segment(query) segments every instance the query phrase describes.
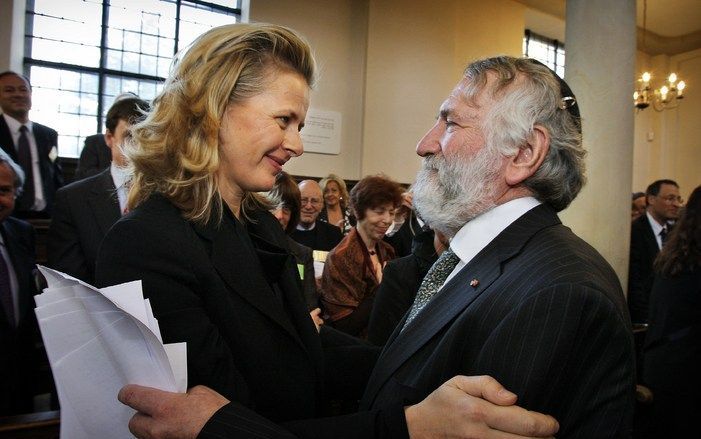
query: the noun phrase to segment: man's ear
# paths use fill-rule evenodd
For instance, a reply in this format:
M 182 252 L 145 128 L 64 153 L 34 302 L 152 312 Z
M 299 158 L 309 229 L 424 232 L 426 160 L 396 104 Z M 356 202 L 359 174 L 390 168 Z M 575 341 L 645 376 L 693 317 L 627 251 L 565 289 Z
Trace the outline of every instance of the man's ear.
M 106 145 L 111 149 L 112 149 L 114 142 L 114 134 L 108 129 L 106 129 L 105 132 L 104 137 Z
M 527 138 L 527 142 L 520 147 L 516 155 L 511 158 L 507 164 L 505 175 L 506 181 L 509 186 L 516 186 L 535 173 L 544 161 L 549 151 L 550 137 L 549 133 L 545 127 L 539 125 L 535 125 L 532 130 L 531 135 Z

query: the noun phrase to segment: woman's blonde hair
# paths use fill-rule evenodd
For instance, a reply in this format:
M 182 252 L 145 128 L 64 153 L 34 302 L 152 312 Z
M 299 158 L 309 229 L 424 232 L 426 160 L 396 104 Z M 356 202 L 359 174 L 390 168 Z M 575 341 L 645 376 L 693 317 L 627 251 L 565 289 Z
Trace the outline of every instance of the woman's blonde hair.
M 154 193 L 162 194 L 181 210 L 186 219 L 202 223 L 208 222 L 214 214 L 220 217 L 222 201 L 215 175 L 220 164 L 218 136 L 221 122 L 227 107 L 261 93 L 277 71 L 291 71 L 300 74 L 311 88 L 314 82 L 315 63 L 309 45 L 291 29 L 276 25 L 260 24 L 233 24 L 214 28 L 200 36 L 184 51 L 177 55 L 163 89 L 154 101 L 152 109 L 145 120 L 132 128 L 134 141 L 126 150 L 133 176 L 128 202 L 130 208 L 134 208 Z M 252 194 L 245 194 L 241 207 L 244 215 L 247 208 L 260 205 L 260 200 Z
M 322 190 L 322 194 L 324 194 L 325 196 L 326 186 L 329 182 L 336 182 L 339 188 L 340 194 L 340 198 L 339 202 L 342 209 L 346 209 L 348 206 L 348 201 L 350 198 L 345 181 L 337 175 L 332 173 L 326 177 L 320 180 L 319 184 Z

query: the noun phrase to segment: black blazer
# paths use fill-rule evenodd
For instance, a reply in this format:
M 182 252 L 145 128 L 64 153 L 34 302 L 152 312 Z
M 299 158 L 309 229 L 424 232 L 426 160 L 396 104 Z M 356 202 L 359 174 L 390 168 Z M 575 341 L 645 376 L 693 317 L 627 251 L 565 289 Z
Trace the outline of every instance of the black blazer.
M 648 323 L 649 298 L 654 278 L 653 267 L 654 260 L 659 252 L 659 248 L 653 231 L 646 214 L 644 214 L 632 222 L 631 229 L 630 255 L 629 260 L 628 294 L 627 298 L 632 322 L 637 323 Z
M 121 216 L 118 198 L 110 170 L 108 168 L 99 174 L 63 187 L 57 192 L 55 205 L 47 242 L 48 266 L 71 275 L 92 285 L 94 281 L 95 265 L 100 244 L 110 228 Z
M 63 184 L 63 177 L 59 158 L 55 157 L 53 161 L 49 156 L 53 148 L 57 146 L 57 139 L 58 135 L 56 131 L 46 126 L 32 122 L 34 136 L 36 141 L 39 158 L 39 166 L 42 180 L 42 184 L 47 205 L 46 212 L 50 214 L 54 201 L 55 193 Z M 18 159 L 16 148 L 7 124 L 4 117 L 0 117 L 0 146 L 16 163 Z M 16 200 L 15 214 L 20 217 L 24 212 L 29 211 L 34 200 L 27 200 L 23 195 Z
M 33 395 L 37 377 L 39 358 L 34 348 L 40 340 L 36 318 L 33 311 L 34 305 L 33 295 L 37 294 L 33 275 L 35 271 L 35 251 L 34 230 L 30 224 L 8 216 L 0 225 L 0 230 L 12 263 L 19 286 L 19 322 L 17 326 L 11 325 L 4 312 L 0 311 L 0 416 L 31 412 Z
M 74 176 L 75 180 L 80 180 L 98 174 L 110 166 L 112 157 L 110 148 L 106 144 L 103 134 L 95 134 L 85 138 L 84 146 L 81 152 L 76 170 Z
M 644 356 L 644 382 L 654 389 L 661 389 L 676 394 L 696 398 L 701 389 L 701 326 L 701 269 L 694 272 L 686 272 L 673 277 L 656 277 L 650 298 L 649 327 L 646 336 Z
M 319 301 L 319 295 L 316 286 L 316 282 L 313 263 L 313 252 L 311 248 L 298 243 L 288 236 L 287 243 L 290 254 L 294 256 L 297 266 L 302 266 L 303 279 L 302 280 L 302 287 L 303 297 L 309 309 L 312 310 L 320 306 Z
M 361 409 L 389 406 L 398 402 L 410 404 L 419 402 L 453 375 L 491 375 L 507 388 L 518 395 L 518 403 L 525 408 L 553 415 L 560 424 L 559 438 L 616 438 L 629 437 L 634 403 L 634 352 L 631 326 L 621 288 L 614 271 L 596 251 L 560 223 L 555 212 L 544 204 L 531 210 L 509 226 L 455 276 L 402 333 L 395 330 L 378 361 L 361 403 Z
M 330 251 L 344 238 L 343 234 L 339 228 L 322 221 L 317 220 L 314 229 L 308 231 L 294 230 L 290 235 L 295 241 L 314 250 Z
M 294 260 L 285 249 L 287 238 L 276 219 L 266 211 L 251 212 L 252 220 L 245 227 L 235 221 L 229 211 L 225 212 L 220 224 L 197 225 L 184 219 L 178 209 L 162 196 L 154 195 L 115 224 L 105 238 L 99 252 L 96 270 L 96 284 L 101 287 L 138 279 L 142 279 L 144 295 L 150 299 L 165 343 L 187 342 L 188 386 L 207 385 L 233 401 L 275 421 L 312 417 L 316 414 L 321 396 L 322 364 L 321 342 L 302 297 Z

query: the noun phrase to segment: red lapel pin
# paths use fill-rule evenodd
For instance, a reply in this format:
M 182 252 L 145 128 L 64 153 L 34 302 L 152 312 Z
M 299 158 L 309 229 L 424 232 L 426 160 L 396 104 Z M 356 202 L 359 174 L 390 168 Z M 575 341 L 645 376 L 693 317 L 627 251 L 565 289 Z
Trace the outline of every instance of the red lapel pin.
M 472 279 L 470 282 L 470 286 L 474 287 L 476 288 L 479 284 L 479 280 L 477 279 Z

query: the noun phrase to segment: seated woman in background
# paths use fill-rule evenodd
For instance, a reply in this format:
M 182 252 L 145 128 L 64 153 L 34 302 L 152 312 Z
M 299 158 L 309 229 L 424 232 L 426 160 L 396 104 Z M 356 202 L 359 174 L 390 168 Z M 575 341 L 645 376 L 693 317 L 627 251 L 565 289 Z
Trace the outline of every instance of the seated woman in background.
M 288 237 L 287 242 L 289 251 L 295 258 L 301 279 L 305 301 L 310 311 L 318 308 L 319 302 L 314 273 L 312 249 L 296 242 L 288 236 L 296 227 L 300 217 L 301 201 L 300 191 L 298 185 L 290 175 L 283 171 L 277 176 L 274 186 L 268 194 L 268 200 L 273 204 L 274 208 L 271 212 L 277 218 Z
M 391 246 L 382 240 L 393 220 L 395 212 L 402 202 L 402 189 L 400 185 L 382 176 L 368 176 L 359 181 L 351 192 L 350 199 L 351 207 L 358 221 L 348 234 L 328 255 L 321 281 L 321 295 L 323 308 L 331 325 L 342 331 L 355 336 L 365 336 L 376 289 L 381 281 L 384 265 L 396 255 Z
M 655 279 L 650 298 L 649 327 L 646 336 L 643 373 L 644 381 L 653 391 L 651 437 L 687 438 L 698 437 L 699 431 L 696 419 L 701 412 L 701 400 L 698 396 L 701 392 L 701 313 L 701 186 L 694 189 L 684 210 L 655 261 Z
M 346 186 L 345 181 L 341 178 L 334 174 L 329 174 L 326 178 L 322 179 L 319 183 L 323 192 L 324 202 L 324 207 L 319 216 L 319 220 L 327 222 L 340 228 L 345 236 L 348 234 L 356 222 L 348 207 L 349 195 Z

